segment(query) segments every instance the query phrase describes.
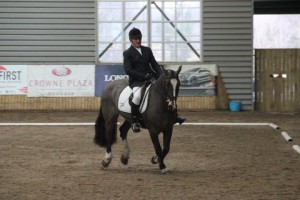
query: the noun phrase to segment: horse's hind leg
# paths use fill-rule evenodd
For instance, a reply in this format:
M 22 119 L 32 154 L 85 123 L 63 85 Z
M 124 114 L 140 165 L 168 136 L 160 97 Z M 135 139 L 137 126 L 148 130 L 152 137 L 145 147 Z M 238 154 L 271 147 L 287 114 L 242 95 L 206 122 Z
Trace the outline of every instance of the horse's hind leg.
M 102 166 L 104 167 L 108 167 L 112 159 L 112 154 L 111 147 L 107 147 L 106 149 L 106 153 L 104 158 L 102 160 Z
M 104 123 L 106 123 L 106 135 L 107 141 L 106 152 L 104 158 L 102 160 L 102 166 L 104 167 L 108 167 L 113 157 L 112 154 L 112 146 L 116 141 L 116 137 L 117 121 L 117 117 L 114 117 Z
M 124 122 L 119 129 L 120 131 L 120 136 L 121 136 L 124 148 L 123 154 L 121 156 L 121 162 L 125 165 L 129 164 L 128 163 L 129 156 L 130 154 L 130 150 L 127 139 L 127 134 L 131 126 L 131 123 L 126 120 Z

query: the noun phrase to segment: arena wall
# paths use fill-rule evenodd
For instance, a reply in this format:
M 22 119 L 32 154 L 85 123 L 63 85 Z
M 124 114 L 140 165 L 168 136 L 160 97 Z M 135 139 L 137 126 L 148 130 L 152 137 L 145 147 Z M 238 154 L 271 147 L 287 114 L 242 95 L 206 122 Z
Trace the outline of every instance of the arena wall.
M 44 65 L 67 64 L 73 65 L 80 64 L 93 65 L 97 64 L 97 1 L 91 0 L 14 0 L 0 2 L 0 65 Z M 203 62 L 209 64 L 217 64 L 222 75 L 222 95 L 211 97 L 179 97 L 178 106 L 182 109 L 196 110 L 201 109 L 226 109 L 229 101 L 241 101 L 243 110 L 253 110 L 253 91 L 252 76 L 253 63 L 252 30 L 253 0 L 203 0 Z M 99 108 L 99 97 L 45 98 L 29 98 L 25 96 L 11 95 L 0 95 L 0 110 L 34 110 L 41 109 L 66 110 L 83 109 L 92 110 Z

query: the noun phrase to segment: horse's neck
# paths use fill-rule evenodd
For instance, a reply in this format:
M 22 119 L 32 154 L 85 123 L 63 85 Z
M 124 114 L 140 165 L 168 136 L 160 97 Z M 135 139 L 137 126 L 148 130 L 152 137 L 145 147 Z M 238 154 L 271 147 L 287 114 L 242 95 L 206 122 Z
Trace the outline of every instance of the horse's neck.
M 165 103 L 166 101 L 166 95 L 164 89 L 163 81 L 162 79 L 158 79 L 152 86 L 151 93 L 152 93 L 151 95 L 154 100 L 155 98 L 155 102 L 160 102 Z

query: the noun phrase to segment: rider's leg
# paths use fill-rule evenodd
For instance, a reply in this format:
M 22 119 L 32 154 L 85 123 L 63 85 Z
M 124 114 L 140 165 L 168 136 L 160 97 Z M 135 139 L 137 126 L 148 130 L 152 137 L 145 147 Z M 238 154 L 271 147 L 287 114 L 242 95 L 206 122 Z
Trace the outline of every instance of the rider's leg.
M 131 106 L 132 120 L 133 120 L 132 127 L 133 132 L 140 132 L 141 124 L 140 126 L 139 119 L 139 105 L 135 105 L 133 102 Z
M 139 106 L 141 99 L 141 94 L 142 88 L 140 87 L 134 87 L 133 90 L 133 96 L 131 108 L 132 120 L 133 118 L 132 130 L 135 132 L 139 132 L 141 127 L 140 123 L 139 122 L 140 113 L 139 112 Z
M 178 111 L 176 108 L 176 116 L 177 114 L 175 124 L 178 123 L 181 125 L 181 124 L 185 122 L 186 118 L 182 117 L 178 115 Z

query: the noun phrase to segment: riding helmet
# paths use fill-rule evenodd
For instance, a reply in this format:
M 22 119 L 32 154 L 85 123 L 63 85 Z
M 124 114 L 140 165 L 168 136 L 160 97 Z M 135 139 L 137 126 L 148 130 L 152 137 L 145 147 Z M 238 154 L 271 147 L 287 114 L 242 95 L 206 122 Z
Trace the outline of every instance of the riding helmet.
M 134 27 L 135 28 L 132 28 L 129 32 L 129 37 L 130 39 L 134 38 L 138 38 L 141 39 L 142 38 L 142 34 L 140 30 Z

